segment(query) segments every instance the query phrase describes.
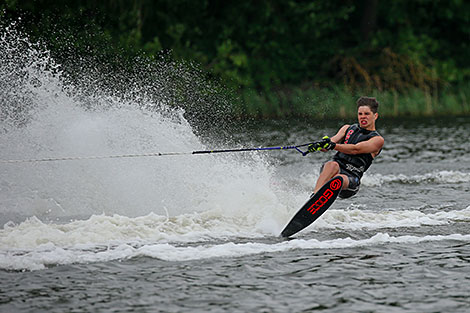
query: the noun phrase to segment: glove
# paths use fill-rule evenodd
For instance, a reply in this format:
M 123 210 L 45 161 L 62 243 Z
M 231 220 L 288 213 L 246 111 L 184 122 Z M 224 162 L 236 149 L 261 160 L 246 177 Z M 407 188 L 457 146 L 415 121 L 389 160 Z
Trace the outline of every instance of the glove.
M 322 149 L 321 142 L 315 142 L 311 144 L 308 147 L 308 152 L 312 152 L 319 151 Z
M 309 145 L 308 148 L 308 152 L 312 152 L 324 150 L 332 150 L 335 148 L 336 144 L 330 140 L 328 136 L 324 136 L 321 141 L 315 142 Z
M 324 136 L 320 142 L 319 143 L 321 147 L 321 149 L 329 150 L 333 150 L 335 148 L 336 144 L 335 142 L 332 142 L 328 136 Z

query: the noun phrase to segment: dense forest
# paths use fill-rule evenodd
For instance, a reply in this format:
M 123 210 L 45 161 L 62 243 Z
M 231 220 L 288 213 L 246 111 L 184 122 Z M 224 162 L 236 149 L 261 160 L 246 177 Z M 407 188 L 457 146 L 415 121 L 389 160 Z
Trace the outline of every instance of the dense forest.
M 64 53 L 64 45 L 73 46 L 74 52 L 79 54 L 94 53 L 107 56 L 124 55 L 131 57 L 143 54 L 149 58 L 156 58 L 164 53 L 174 60 L 183 60 L 197 63 L 209 76 L 232 89 L 243 103 L 246 114 L 261 117 L 276 117 L 318 114 L 320 103 L 327 103 L 332 115 L 347 115 L 351 113 L 350 104 L 358 94 L 375 95 L 388 105 L 383 110 L 384 115 L 469 114 L 470 79 L 470 2 L 461 0 L 405 0 L 383 1 L 378 0 L 260 1 L 160 0 L 103 0 L 99 1 L 5 0 L 0 2 L 0 17 L 3 23 L 20 20 L 22 26 L 31 37 L 45 42 L 59 61 L 63 62 L 70 54 Z M 317 101 L 317 111 L 312 109 Z

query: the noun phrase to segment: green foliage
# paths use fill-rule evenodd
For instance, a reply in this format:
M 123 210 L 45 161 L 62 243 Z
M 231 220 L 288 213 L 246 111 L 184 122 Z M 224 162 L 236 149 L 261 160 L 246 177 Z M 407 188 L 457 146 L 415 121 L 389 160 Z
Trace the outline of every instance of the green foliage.
M 315 88 L 304 90 L 297 88 L 293 88 L 287 93 L 283 91 L 275 94 L 253 94 L 252 90 L 244 91 L 245 116 L 260 118 L 271 118 L 301 117 L 316 120 L 321 120 L 327 118 L 356 118 L 356 107 L 355 102 L 360 96 L 364 95 L 376 97 L 380 103 L 379 114 L 383 117 L 404 117 L 450 115 L 470 115 L 470 84 L 457 88 L 448 87 L 438 94 L 433 94 L 415 88 L 402 93 L 392 90 L 358 90 L 351 92 L 349 88 L 342 86 L 337 86 L 330 88 Z
M 470 2 L 461 0 L 440 1 L 436 0 L 405 0 L 383 1 L 374 0 L 266 1 L 162 0 L 105 0 L 101 1 L 81 0 L 58 1 L 46 0 L 7 0 L 0 4 L 0 17 L 4 20 L 17 20 L 20 16 L 22 25 L 31 36 L 46 42 L 54 55 L 62 63 L 77 55 L 98 55 L 103 59 L 123 58 L 143 52 L 152 59 L 169 52 L 174 60 L 195 61 L 230 87 L 239 91 L 247 115 L 262 117 L 297 115 L 321 116 L 331 111 L 343 116 L 350 114 L 346 105 L 336 105 L 335 101 L 343 103 L 350 102 L 351 95 L 377 93 L 394 103 L 391 115 L 401 115 L 405 106 L 409 112 L 426 114 L 445 112 L 452 108 L 460 112 L 468 112 L 467 107 L 461 108 L 455 103 L 468 103 L 468 95 L 459 89 L 467 90 L 470 76 L 470 39 Z

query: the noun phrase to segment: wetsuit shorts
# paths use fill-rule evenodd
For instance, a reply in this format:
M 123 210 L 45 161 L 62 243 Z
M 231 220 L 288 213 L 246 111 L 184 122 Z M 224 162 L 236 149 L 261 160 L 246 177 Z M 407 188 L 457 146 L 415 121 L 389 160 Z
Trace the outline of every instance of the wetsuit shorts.
M 351 171 L 348 171 L 342 163 L 335 160 L 336 161 L 333 161 L 338 163 L 340 167 L 340 174 L 346 175 L 348 177 L 349 183 L 348 188 L 341 191 L 338 196 L 343 199 L 349 198 L 353 196 L 359 191 L 360 187 L 360 178 L 352 173 Z M 321 166 L 320 173 L 323 169 L 324 165 Z

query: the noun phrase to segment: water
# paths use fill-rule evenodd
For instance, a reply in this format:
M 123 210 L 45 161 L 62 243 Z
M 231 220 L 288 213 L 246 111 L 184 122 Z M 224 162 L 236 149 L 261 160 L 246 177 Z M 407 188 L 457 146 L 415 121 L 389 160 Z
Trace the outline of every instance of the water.
M 470 228 L 470 145 L 465 135 L 470 126 L 470 118 L 411 120 L 379 120 L 378 129 L 386 139 L 384 150 L 364 177 L 361 192 L 351 199 L 339 200 L 315 223 L 291 240 L 282 240 L 277 235 L 310 194 L 322 163 L 331 157 L 330 153 L 311 154 L 305 158 L 295 151 L 143 158 L 0 164 L 0 246 L 0 312 L 127 312 L 309 312 L 467 312 L 470 306 Z M 81 93 L 80 88 L 66 85 L 58 67 L 45 51 L 15 34 L 3 32 L 1 74 L 2 115 L 0 133 L 0 160 L 9 160 L 54 157 L 80 157 L 155 152 L 182 152 L 214 148 L 203 143 L 211 140 L 198 136 L 179 110 L 141 109 L 156 104 L 148 99 L 120 98 L 99 90 L 93 96 Z M 343 122 L 318 122 L 290 120 L 233 126 L 230 146 L 266 146 L 298 144 L 334 134 Z

